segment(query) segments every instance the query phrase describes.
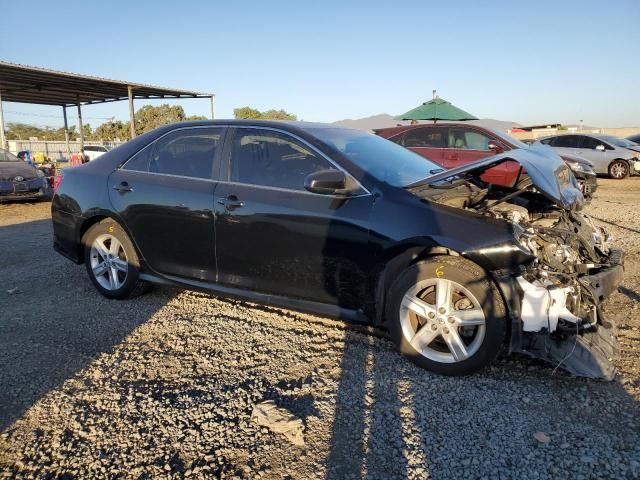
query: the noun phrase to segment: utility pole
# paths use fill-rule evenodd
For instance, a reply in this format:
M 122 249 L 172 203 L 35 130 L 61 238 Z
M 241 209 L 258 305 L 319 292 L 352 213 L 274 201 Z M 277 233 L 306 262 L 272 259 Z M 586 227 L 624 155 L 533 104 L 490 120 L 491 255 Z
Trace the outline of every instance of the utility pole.
M 130 116 L 131 138 L 135 138 L 136 134 L 135 133 L 135 122 L 134 109 L 133 92 L 133 88 L 132 86 L 128 86 L 128 92 L 129 106 Z

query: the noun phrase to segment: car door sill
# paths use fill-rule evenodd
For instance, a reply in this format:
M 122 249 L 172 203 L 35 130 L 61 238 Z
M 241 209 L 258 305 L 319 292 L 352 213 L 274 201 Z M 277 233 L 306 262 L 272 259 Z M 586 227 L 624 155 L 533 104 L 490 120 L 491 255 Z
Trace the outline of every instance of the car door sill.
M 257 292 L 213 283 L 205 282 L 166 275 L 160 276 L 147 273 L 140 273 L 140 279 L 148 282 L 182 288 L 211 292 L 220 296 L 250 301 L 270 306 L 279 307 L 331 317 L 351 322 L 364 323 L 372 323 L 362 310 L 349 309 L 330 304 Z

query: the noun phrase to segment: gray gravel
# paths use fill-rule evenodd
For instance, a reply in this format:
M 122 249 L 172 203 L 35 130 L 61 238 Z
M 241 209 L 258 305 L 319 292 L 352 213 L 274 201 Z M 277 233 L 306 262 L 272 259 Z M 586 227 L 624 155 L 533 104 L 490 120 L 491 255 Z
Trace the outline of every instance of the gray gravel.
M 0 473 L 14 478 L 381 478 L 640 478 L 640 376 L 636 359 L 640 353 L 639 312 L 640 219 L 627 213 L 637 206 L 640 178 L 618 183 L 606 182 L 591 210 L 601 218 L 619 225 L 612 227 L 630 253 L 624 294 L 615 294 L 606 307 L 621 325 L 620 377 L 609 383 L 574 378 L 522 357 L 503 357 L 488 370 L 467 378 L 447 378 L 429 374 L 399 357 L 383 332 L 349 327 L 338 321 L 163 287 L 130 302 L 106 301 L 95 292 L 83 270 L 52 253 L 47 204 L 0 206 L 0 397 Z M 255 405 L 270 399 L 304 422 L 304 447 L 295 447 L 284 436 L 256 423 L 251 417 Z M 624 203 L 613 210 L 608 201 Z

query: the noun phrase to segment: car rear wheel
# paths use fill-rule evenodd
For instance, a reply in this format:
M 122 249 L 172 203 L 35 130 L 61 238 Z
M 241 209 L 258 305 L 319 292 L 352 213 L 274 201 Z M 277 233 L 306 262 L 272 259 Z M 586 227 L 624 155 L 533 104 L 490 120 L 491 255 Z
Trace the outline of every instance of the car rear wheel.
M 389 301 L 387 305 L 387 318 L 391 335 L 400 352 L 417 364 L 434 372 L 447 375 L 464 375 L 479 370 L 493 361 L 502 347 L 506 334 L 507 327 L 504 304 L 494 285 L 483 270 L 469 261 L 456 257 L 440 256 L 411 266 L 404 271 L 393 284 L 389 292 Z
M 608 171 L 611 178 L 617 179 L 621 179 L 626 178 L 629 174 L 629 167 L 628 163 L 622 160 L 614 160 L 609 166 Z
M 90 227 L 83 238 L 85 264 L 90 278 L 98 291 L 106 297 L 114 299 L 127 299 L 145 292 L 149 286 L 147 282 L 139 280 L 140 266 L 138 256 L 132 243 L 125 231 L 114 220 L 106 219 Z

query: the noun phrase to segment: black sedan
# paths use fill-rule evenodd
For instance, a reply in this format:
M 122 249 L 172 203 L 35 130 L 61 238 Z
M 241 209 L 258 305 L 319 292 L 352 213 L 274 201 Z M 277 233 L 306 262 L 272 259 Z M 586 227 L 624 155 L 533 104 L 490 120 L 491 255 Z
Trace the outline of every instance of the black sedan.
M 504 346 L 558 363 L 575 374 L 611 378 L 616 344 L 599 305 L 622 281 L 622 253 L 608 245 L 609 236 L 579 212 L 584 200 L 572 173 L 562 160 L 541 162 L 535 151 L 514 150 L 444 172 L 438 165 L 374 134 L 322 124 L 251 121 L 186 122 L 163 127 L 133 140 L 84 165 L 67 171 L 52 204 L 55 250 L 78 263 L 84 263 L 96 290 L 112 299 L 125 299 L 142 292 L 152 283 L 162 283 L 355 320 L 366 320 L 388 328 L 399 350 L 420 365 L 443 374 L 466 374 L 489 364 Z M 489 186 L 480 179 L 482 172 L 511 159 L 521 163 L 524 172 L 512 188 Z
M 46 177 L 44 172 L 15 156 L 6 150 L 0 149 L 0 202 L 23 200 L 47 200 L 51 198 L 52 193 L 52 189 Z

